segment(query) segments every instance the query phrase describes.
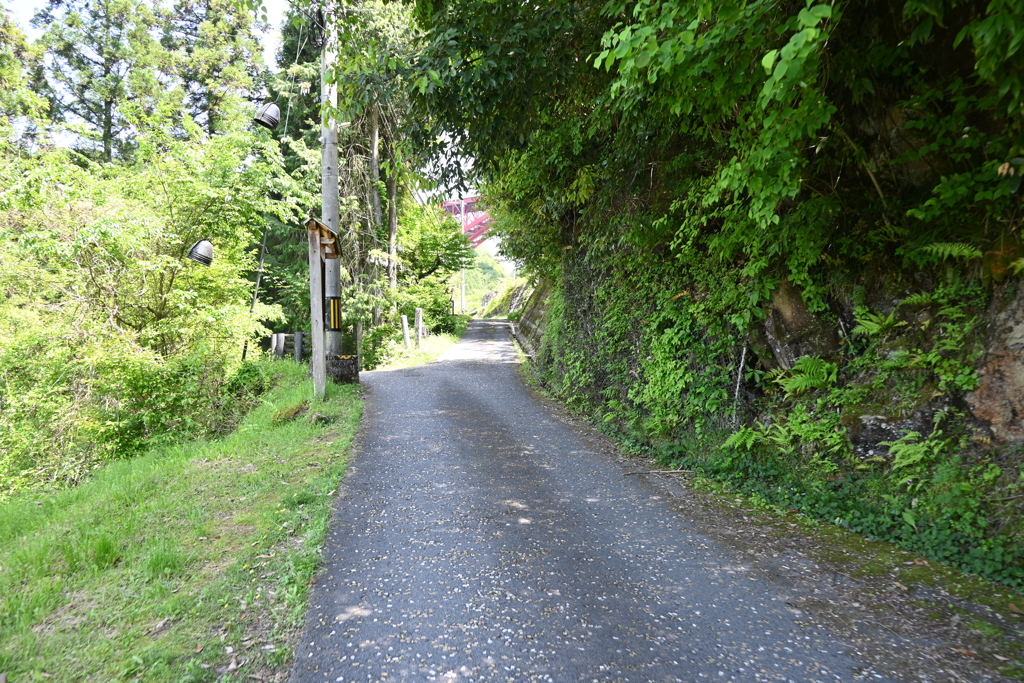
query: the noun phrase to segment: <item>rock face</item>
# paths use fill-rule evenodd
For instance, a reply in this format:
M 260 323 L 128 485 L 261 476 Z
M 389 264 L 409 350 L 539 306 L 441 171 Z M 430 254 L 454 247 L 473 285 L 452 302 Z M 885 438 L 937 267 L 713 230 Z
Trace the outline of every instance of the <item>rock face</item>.
M 966 398 L 974 416 L 989 425 L 995 443 L 1024 442 L 1024 283 L 1016 281 L 1003 286 L 996 293 L 987 315 L 986 348 L 979 369 L 979 385 L 975 391 L 969 393 Z
M 764 324 L 765 339 L 777 363 L 787 370 L 792 368 L 796 360 L 805 355 L 812 355 L 826 358 L 832 356 L 839 347 L 837 331 L 825 324 L 808 309 L 799 292 L 790 282 L 783 280 L 772 294 L 772 300 L 766 311 L 767 315 Z

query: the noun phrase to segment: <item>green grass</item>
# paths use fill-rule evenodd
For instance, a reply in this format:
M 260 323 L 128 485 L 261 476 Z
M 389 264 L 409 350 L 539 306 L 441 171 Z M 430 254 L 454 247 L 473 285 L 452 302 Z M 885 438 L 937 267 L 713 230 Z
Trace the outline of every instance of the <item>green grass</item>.
M 411 340 L 412 348 L 408 349 L 402 347 L 395 351 L 386 364 L 379 366 L 375 370 L 393 370 L 411 367 L 435 361 L 456 343 L 458 342 L 461 335 L 441 334 L 435 334 L 424 338 L 418 349 L 415 344 L 415 339 Z
M 503 288 L 496 297 L 489 302 L 486 307 L 483 307 L 473 312 L 476 318 L 503 318 L 508 316 L 514 293 L 517 288 L 525 287 L 529 281 L 525 278 L 507 279 L 503 284 Z
M 216 441 L 197 441 L 155 449 L 140 457 L 104 466 L 79 488 L 48 494 L 23 495 L 0 505 L 0 671 L 12 683 L 41 680 L 76 681 L 216 681 L 232 670 L 239 681 L 258 674 L 268 681 L 288 670 L 294 640 L 306 607 L 308 585 L 317 568 L 332 498 L 344 469 L 361 410 L 357 387 L 329 385 L 327 400 L 314 410 L 335 419 L 330 425 L 313 425 L 303 417 L 274 420 L 274 415 L 300 404 L 313 393 L 303 366 L 280 361 L 267 366 L 270 374 L 279 374 L 278 384 L 232 435 Z

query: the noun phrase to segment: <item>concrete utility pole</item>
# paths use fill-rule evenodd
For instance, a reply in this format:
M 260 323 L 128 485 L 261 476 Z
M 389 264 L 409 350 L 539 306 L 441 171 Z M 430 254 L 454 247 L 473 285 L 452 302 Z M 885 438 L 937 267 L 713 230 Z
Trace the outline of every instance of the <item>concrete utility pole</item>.
M 324 334 L 325 372 L 336 382 L 358 382 L 358 361 L 356 357 L 343 356 L 343 334 L 341 321 L 340 276 L 341 262 L 339 256 L 341 245 L 339 225 L 339 169 L 338 136 L 339 123 L 336 117 L 338 95 L 336 84 L 329 82 L 328 74 L 337 59 L 337 35 L 335 25 L 336 2 L 328 0 L 325 10 L 326 25 L 324 46 L 321 63 L 321 104 L 330 109 L 322 117 L 322 222 L 334 237 L 333 249 L 324 259 L 324 286 L 323 295 L 328 305 L 326 330 L 313 335 Z
M 338 98 L 336 85 L 328 82 L 327 74 L 336 59 L 336 36 L 334 18 L 335 3 L 328 1 L 326 9 L 326 36 L 321 63 L 321 91 L 322 103 L 331 108 L 331 112 L 324 115 L 322 122 L 322 209 L 321 220 L 334 234 L 339 234 L 339 185 L 338 124 L 334 114 Z M 324 260 L 324 294 L 332 308 L 334 300 L 340 298 L 340 258 Z M 333 358 L 342 354 L 343 334 L 337 320 L 329 319 L 325 342 L 325 350 L 327 358 Z M 341 312 L 328 310 L 328 315 Z

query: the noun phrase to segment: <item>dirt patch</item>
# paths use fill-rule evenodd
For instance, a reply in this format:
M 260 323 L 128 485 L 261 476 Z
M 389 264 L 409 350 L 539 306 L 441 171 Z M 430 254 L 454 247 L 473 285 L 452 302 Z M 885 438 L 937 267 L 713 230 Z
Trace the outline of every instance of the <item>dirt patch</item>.
M 68 596 L 68 602 L 58 607 L 41 622 L 31 627 L 31 631 L 47 637 L 57 632 L 78 629 L 88 621 L 88 614 L 97 608 L 97 603 L 89 599 L 85 592 L 79 591 Z

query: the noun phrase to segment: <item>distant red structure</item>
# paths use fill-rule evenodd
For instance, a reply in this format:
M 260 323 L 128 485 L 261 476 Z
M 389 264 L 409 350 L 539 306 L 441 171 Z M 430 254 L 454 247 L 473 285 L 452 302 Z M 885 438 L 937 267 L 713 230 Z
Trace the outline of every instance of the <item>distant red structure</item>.
M 477 209 L 477 202 L 481 197 L 477 196 L 452 201 L 444 202 L 443 207 L 446 212 L 454 217 L 462 226 L 462 230 L 470 240 L 471 244 L 474 249 L 484 242 L 486 238 L 486 233 L 492 226 L 492 221 L 489 213 Z

